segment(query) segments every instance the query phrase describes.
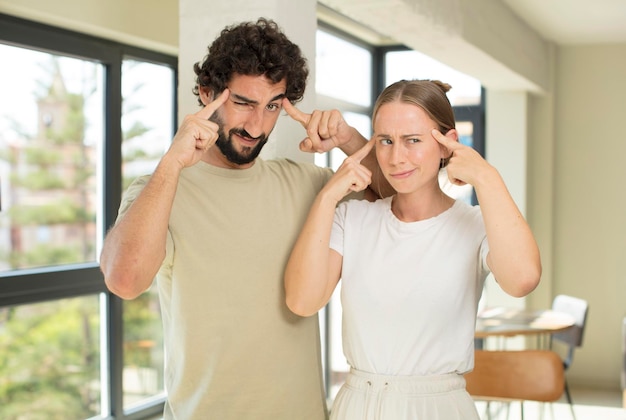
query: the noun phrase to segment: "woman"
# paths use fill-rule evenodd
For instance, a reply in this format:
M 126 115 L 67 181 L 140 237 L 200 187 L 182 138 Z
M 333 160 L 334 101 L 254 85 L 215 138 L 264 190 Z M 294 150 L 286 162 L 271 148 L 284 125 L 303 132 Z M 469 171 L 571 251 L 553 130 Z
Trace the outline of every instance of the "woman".
M 525 296 L 537 286 L 541 273 L 540 255 L 533 234 L 514 202 L 497 170 L 472 149 L 459 143 L 452 108 L 445 94 L 451 86 L 438 81 L 423 80 L 403 81 L 388 86 L 377 99 L 373 113 L 373 138 L 363 149 L 345 160 L 331 180 L 318 195 L 292 252 L 285 274 L 286 299 L 290 310 L 302 316 L 313 315 L 327 303 L 338 283 L 342 278 L 343 340 L 344 352 L 351 370 L 333 405 L 331 419 L 447 420 L 479 418 L 473 401 L 466 391 L 463 375 L 473 368 L 474 331 L 477 308 L 486 275 L 491 271 L 503 291 L 515 297 Z M 396 192 L 394 196 L 373 202 L 352 200 L 338 204 L 349 191 L 365 189 L 371 181 L 371 173 L 359 162 L 374 146 L 380 170 Z M 471 184 L 474 188 L 480 205 L 475 207 L 447 196 L 440 187 L 437 175 L 445 167 L 450 181 L 456 185 Z

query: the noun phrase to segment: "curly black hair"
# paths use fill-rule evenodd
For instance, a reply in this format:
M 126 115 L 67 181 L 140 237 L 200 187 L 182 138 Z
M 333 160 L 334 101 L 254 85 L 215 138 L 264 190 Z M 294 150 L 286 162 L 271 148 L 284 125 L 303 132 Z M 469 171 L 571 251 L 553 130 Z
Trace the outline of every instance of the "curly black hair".
M 275 84 L 286 79 L 286 98 L 293 103 L 301 100 L 304 94 L 308 73 L 307 61 L 303 56 L 299 47 L 290 41 L 274 21 L 263 18 L 259 18 L 256 22 L 245 22 L 227 27 L 222 32 L 208 48 L 208 54 L 202 63 L 198 62 L 194 64 L 194 71 L 197 75 L 196 82 L 193 92 L 198 98 L 198 103 L 202 105 L 199 95 L 199 87 L 208 87 L 216 96 L 224 90 L 234 74 L 258 76 L 263 75 Z

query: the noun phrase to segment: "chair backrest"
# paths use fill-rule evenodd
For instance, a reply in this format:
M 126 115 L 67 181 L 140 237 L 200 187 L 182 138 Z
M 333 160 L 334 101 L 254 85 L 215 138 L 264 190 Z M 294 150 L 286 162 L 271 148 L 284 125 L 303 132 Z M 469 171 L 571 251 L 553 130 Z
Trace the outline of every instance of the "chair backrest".
M 531 401 L 552 402 L 560 398 L 564 390 L 565 383 L 564 368 L 560 356 L 555 352 L 548 350 L 488 351 L 490 350 L 475 350 L 475 362 L 473 371 L 465 375 L 468 393 L 476 398 Z
M 583 339 L 583 335 L 586 323 L 588 311 L 588 302 L 582 299 L 566 295 L 558 295 L 553 299 L 552 310 L 569 314 L 575 319 L 575 325 L 571 328 L 559 333 L 552 334 L 552 340 L 560 341 L 572 347 L 578 347 L 582 346 Z

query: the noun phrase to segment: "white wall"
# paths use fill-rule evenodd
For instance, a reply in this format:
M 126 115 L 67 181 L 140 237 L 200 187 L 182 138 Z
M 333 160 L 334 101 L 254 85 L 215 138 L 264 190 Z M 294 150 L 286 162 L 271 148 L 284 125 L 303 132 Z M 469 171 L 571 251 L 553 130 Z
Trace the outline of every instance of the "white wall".
M 555 99 L 554 207 L 554 294 L 565 293 L 582 297 L 590 301 L 589 321 L 583 348 L 576 356 L 576 363 L 571 373 L 572 381 L 583 382 L 591 386 L 617 385 L 621 352 L 621 322 L 626 313 L 626 196 L 624 182 L 626 175 L 626 142 L 624 126 L 626 119 L 626 44 L 561 47 L 557 53 Z
M 154 50 L 159 52 L 176 55 L 178 51 L 178 0 L 168 0 L 158 1 L 158 8 L 154 0 L 51 0 L 0 0 L 0 13 L 8 14 L 43 23 L 68 29 Z

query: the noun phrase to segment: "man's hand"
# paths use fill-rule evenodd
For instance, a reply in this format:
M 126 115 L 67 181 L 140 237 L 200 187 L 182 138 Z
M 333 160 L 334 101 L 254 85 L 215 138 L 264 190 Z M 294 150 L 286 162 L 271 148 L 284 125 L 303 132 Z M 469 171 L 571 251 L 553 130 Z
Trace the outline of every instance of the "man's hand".
M 226 88 L 216 99 L 194 114 L 187 115 L 176 134 L 168 151 L 167 154 L 176 159 L 182 168 L 188 167 L 197 163 L 208 149 L 213 146 L 218 138 L 218 133 L 220 128 L 218 124 L 208 120 L 216 111 L 229 98 L 229 92 Z
M 316 110 L 311 114 L 304 113 L 290 103 L 288 99 L 284 98 L 282 104 L 284 109 L 291 118 L 298 122 L 306 129 L 307 137 L 300 142 L 300 150 L 307 152 L 312 152 L 323 153 L 347 143 L 352 139 L 353 133 L 352 128 L 347 124 L 342 115 L 338 110 L 323 111 Z

